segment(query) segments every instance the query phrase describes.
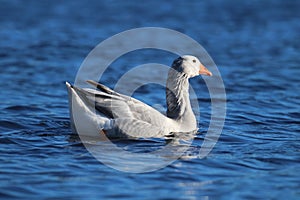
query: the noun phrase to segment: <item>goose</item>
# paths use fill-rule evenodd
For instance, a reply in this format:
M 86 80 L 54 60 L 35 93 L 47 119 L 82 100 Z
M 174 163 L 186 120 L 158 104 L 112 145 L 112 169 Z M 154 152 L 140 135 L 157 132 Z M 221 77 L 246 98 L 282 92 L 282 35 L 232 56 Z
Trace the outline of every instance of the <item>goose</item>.
M 166 85 L 166 93 L 167 111 L 165 115 L 148 105 L 134 98 L 117 92 L 104 85 L 92 80 L 87 80 L 87 83 L 91 84 L 95 89 L 77 87 L 66 82 L 67 90 L 68 90 L 71 125 L 73 132 L 86 136 L 99 137 L 103 139 L 112 138 L 163 138 L 168 136 L 173 133 L 184 132 L 182 133 L 194 132 L 198 130 L 196 118 L 192 110 L 189 95 L 189 79 L 201 75 L 212 76 L 212 73 L 201 63 L 197 57 L 190 55 L 184 55 L 174 60 L 169 70 Z

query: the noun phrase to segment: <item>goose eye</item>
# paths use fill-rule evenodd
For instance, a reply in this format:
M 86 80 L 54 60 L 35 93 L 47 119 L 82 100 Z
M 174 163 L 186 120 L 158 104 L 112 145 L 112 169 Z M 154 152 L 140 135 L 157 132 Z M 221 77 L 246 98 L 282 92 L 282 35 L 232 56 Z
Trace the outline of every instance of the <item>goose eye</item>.
M 194 58 L 193 63 L 196 63 L 196 60 Z

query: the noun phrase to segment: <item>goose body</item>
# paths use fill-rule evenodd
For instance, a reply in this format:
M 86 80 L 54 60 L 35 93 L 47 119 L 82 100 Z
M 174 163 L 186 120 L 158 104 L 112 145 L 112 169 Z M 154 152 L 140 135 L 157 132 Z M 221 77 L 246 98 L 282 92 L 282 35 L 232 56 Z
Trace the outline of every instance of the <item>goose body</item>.
M 97 82 L 89 80 L 87 82 L 95 87 L 95 89 L 85 89 L 76 87 L 66 82 L 69 98 L 71 120 L 71 124 L 73 131 L 87 136 L 106 136 L 109 138 L 138 138 L 165 137 L 174 132 L 192 132 L 198 129 L 196 119 L 191 107 L 189 96 L 189 83 L 188 79 L 200 75 L 205 75 L 212 76 L 212 73 L 207 70 L 196 57 L 187 55 L 178 58 L 174 61 L 169 71 L 166 86 L 167 115 L 164 115 L 150 106 L 134 98 L 118 93 L 111 89 Z

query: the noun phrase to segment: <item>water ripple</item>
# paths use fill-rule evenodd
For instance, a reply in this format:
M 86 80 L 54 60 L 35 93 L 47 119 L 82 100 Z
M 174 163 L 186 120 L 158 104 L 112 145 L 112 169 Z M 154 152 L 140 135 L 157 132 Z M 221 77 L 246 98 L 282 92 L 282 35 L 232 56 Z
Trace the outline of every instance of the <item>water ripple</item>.
M 300 84 L 299 53 L 300 44 L 299 1 L 223 1 L 176 1 L 172 3 L 150 1 L 141 4 L 131 1 L 97 1 L 81 2 L 35 1 L 29 0 L 25 3 L 14 1 L 3 1 L 0 7 L 1 16 L 0 73 L 1 78 L 0 111 L 1 115 L 0 124 L 0 196 L 4 199 L 90 199 L 216 199 L 299 199 L 299 183 L 300 137 L 299 88 Z M 108 167 L 96 159 L 88 152 L 80 138 L 71 132 L 67 101 L 67 94 L 64 81 L 72 81 L 83 59 L 95 45 L 114 34 L 133 27 L 150 26 L 168 27 L 187 34 L 203 45 L 213 58 L 219 69 L 226 87 L 227 97 L 227 114 L 224 129 L 218 141 L 209 155 L 203 159 L 199 159 L 199 153 L 207 132 L 211 115 L 211 100 L 203 79 L 192 79 L 191 83 L 197 94 L 193 99 L 198 101 L 201 111 L 199 119 L 199 132 L 183 156 L 168 166 L 153 173 L 129 174 L 117 171 Z M 149 61 L 159 63 L 170 64 L 173 54 L 149 49 L 132 52 L 115 61 L 102 78 L 107 85 L 113 86 L 118 78 L 129 69 Z M 114 140 L 114 144 L 130 153 L 151 152 L 164 147 L 167 143 L 162 140 Z M 151 85 L 139 88 L 136 94 L 149 104 L 165 106 L 163 88 Z M 115 158 L 107 158 L 109 162 L 124 162 Z M 141 17 L 136 17 L 134 13 L 140 13 Z M 107 58 L 104 51 L 102 57 Z M 167 152 L 170 157 L 173 152 Z M 214 88 L 217 92 L 221 88 Z

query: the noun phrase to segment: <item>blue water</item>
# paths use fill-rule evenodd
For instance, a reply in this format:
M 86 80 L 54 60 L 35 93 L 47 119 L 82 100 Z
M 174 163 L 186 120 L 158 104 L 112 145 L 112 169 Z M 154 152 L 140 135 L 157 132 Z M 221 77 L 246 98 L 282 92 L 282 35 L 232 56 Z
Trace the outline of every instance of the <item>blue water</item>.
M 0 6 L 0 85 L 1 89 L 0 98 L 0 199 L 9 199 L 166 199 L 300 199 L 300 193 L 300 135 L 299 91 L 300 85 L 299 54 L 300 44 L 299 1 L 191 1 L 187 3 L 183 1 L 162 2 L 156 1 L 141 3 L 137 1 L 24 1 L 2 0 Z M 74 81 L 76 73 L 85 57 L 98 43 L 115 34 L 128 29 L 146 26 L 156 26 L 174 29 L 188 35 L 203 45 L 219 67 L 227 92 L 227 117 L 221 137 L 212 152 L 205 159 L 199 159 L 192 156 L 178 160 L 167 167 L 151 173 L 137 174 L 124 173 L 110 168 L 96 160 L 85 148 L 77 136 L 71 132 L 68 109 L 67 92 L 63 81 Z M 192 155 L 199 151 L 209 124 L 210 117 L 209 98 L 203 80 L 197 77 L 190 82 L 197 92 L 201 111 L 200 131 L 186 154 Z M 174 58 L 170 55 L 154 51 L 140 51 L 122 57 L 112 66 L 122 72 L 125 66 L 156 62 L 169 65 Z M 139 89 L 136 96 L 150 104 L 156 104 L 164 101 L 164 91 L 159 87 L 156 93 L 146 87 Z M 139 152 L 148 151 L 151 146 L 162 147 L 164 142 L 140 141 L 120 141 L 120 145 Z M 106 84 L 110 86 L 114 84 L 113 74 L 107 73 Z

